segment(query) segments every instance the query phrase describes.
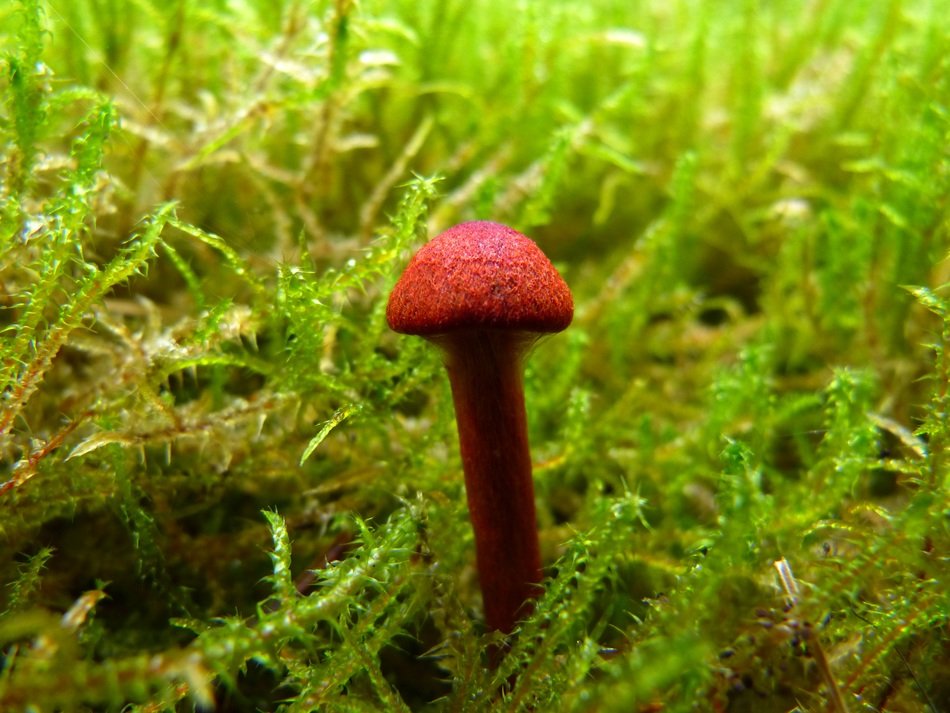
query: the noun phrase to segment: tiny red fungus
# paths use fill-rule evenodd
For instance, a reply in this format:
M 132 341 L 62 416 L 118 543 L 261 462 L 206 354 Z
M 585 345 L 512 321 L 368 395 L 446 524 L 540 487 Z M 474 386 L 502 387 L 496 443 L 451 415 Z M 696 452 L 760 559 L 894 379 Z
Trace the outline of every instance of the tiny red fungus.
M 441 349 L 450 381 L 456 416 L 469 510 L 475 536 L 477 566 L 488 628 L 508 633 L 529 610 L 525 603 L 540 592 L 541 570 L 522 377 L 524 354 L 542 333 L 560 332 L 572 322 L 574 304 L 570 290 L 556 269 L 533 241 L 505 225 L 479 221 L 460 224 L 438 235 L 419 250 L 392 291 L 387 307 L 387 320 L 393 331 L 426 337 Z

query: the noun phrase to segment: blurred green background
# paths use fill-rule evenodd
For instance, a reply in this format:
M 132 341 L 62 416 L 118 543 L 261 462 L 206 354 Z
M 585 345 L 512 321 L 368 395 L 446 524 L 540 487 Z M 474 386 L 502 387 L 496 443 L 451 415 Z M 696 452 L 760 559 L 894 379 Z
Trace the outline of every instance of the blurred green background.
M 947 708 L 948 388 L 948 170 L 950 7 L 945 0 L 685 0 L 629 2 L 363 1 L 19 0 L 0 5 L 0 582 L 0 708 L 12 710 L 218 710 L 939 711 Z M 546 592 L 500 668 L 489 668 L 450 395 L 438 354 L 421 340 L 393 335 L 384 324 L 385 297 L 414 249 L 442 229 L 471 218 L 505 222 L 535 239 L 571 284 L 578 310 L 572 328 L 539 344 L 525 366 Z M 801 591 L 791 607 L 772 563 L 786 558 Z

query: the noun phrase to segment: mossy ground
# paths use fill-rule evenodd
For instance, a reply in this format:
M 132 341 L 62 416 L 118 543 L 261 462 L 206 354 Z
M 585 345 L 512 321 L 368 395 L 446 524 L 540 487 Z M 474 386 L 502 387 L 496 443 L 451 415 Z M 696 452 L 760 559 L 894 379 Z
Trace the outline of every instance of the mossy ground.
M 950 709 L 950 499 L 950 299 L 949 295 L 950 6 L 943 0 L 614 1 L 326 0 L 303 1 L 18 0 L 0 5 L 0 463 L 0 710 L 218 710 L 909 711 Z M 384 321 L 385 297 L 412 250 L 441 229 L 475 217 L 506 222 L 535 238 L 573 286 L 578 311 L 572 328 L 535 348 L 525 376 L 547 590 L 497 671 L 485 665 L 493 635 L 484 634 L 449 391 L 437 354 L 421 340 L 391 334 Z

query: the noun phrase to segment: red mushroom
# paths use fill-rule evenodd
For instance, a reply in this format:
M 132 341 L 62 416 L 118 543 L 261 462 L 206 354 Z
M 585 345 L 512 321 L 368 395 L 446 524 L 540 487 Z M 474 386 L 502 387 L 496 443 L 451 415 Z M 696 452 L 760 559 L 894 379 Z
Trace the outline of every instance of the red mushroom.
M 422 336 L 440 346 L 448 372 L 454 402 L 469 509 L 475 537 L 477 563 L 487 626 L 508 634 L 529 609 L 526 603 L 540 592 L 541 570 L 522 378 L 524 354 L 541 334 L 562 331 L 573 318 L 573 300 L 567 284 L 534 242 L 513 229 L 497 223 L 479 221 L 460 224 L 434 238 L 417 252 L 392 291 L 387 308 L 387 321 L 395 332 Z

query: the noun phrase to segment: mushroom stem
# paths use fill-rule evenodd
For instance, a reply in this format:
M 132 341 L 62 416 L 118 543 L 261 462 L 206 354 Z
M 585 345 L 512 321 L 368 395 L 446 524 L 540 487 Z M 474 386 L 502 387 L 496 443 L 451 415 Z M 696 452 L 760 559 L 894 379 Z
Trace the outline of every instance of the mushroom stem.
M 524 353 L 533 340 L 525 333 L 499 330 L 467 330 L 434 340 L 443 348 L 454 401 L 469 511 L 475 537 L 477 563 L 487 625 L 490 629 L 510 633 L 518 620 L 530 613 L 529 600 L 540 593 L 541 569 L 522 377 Z

